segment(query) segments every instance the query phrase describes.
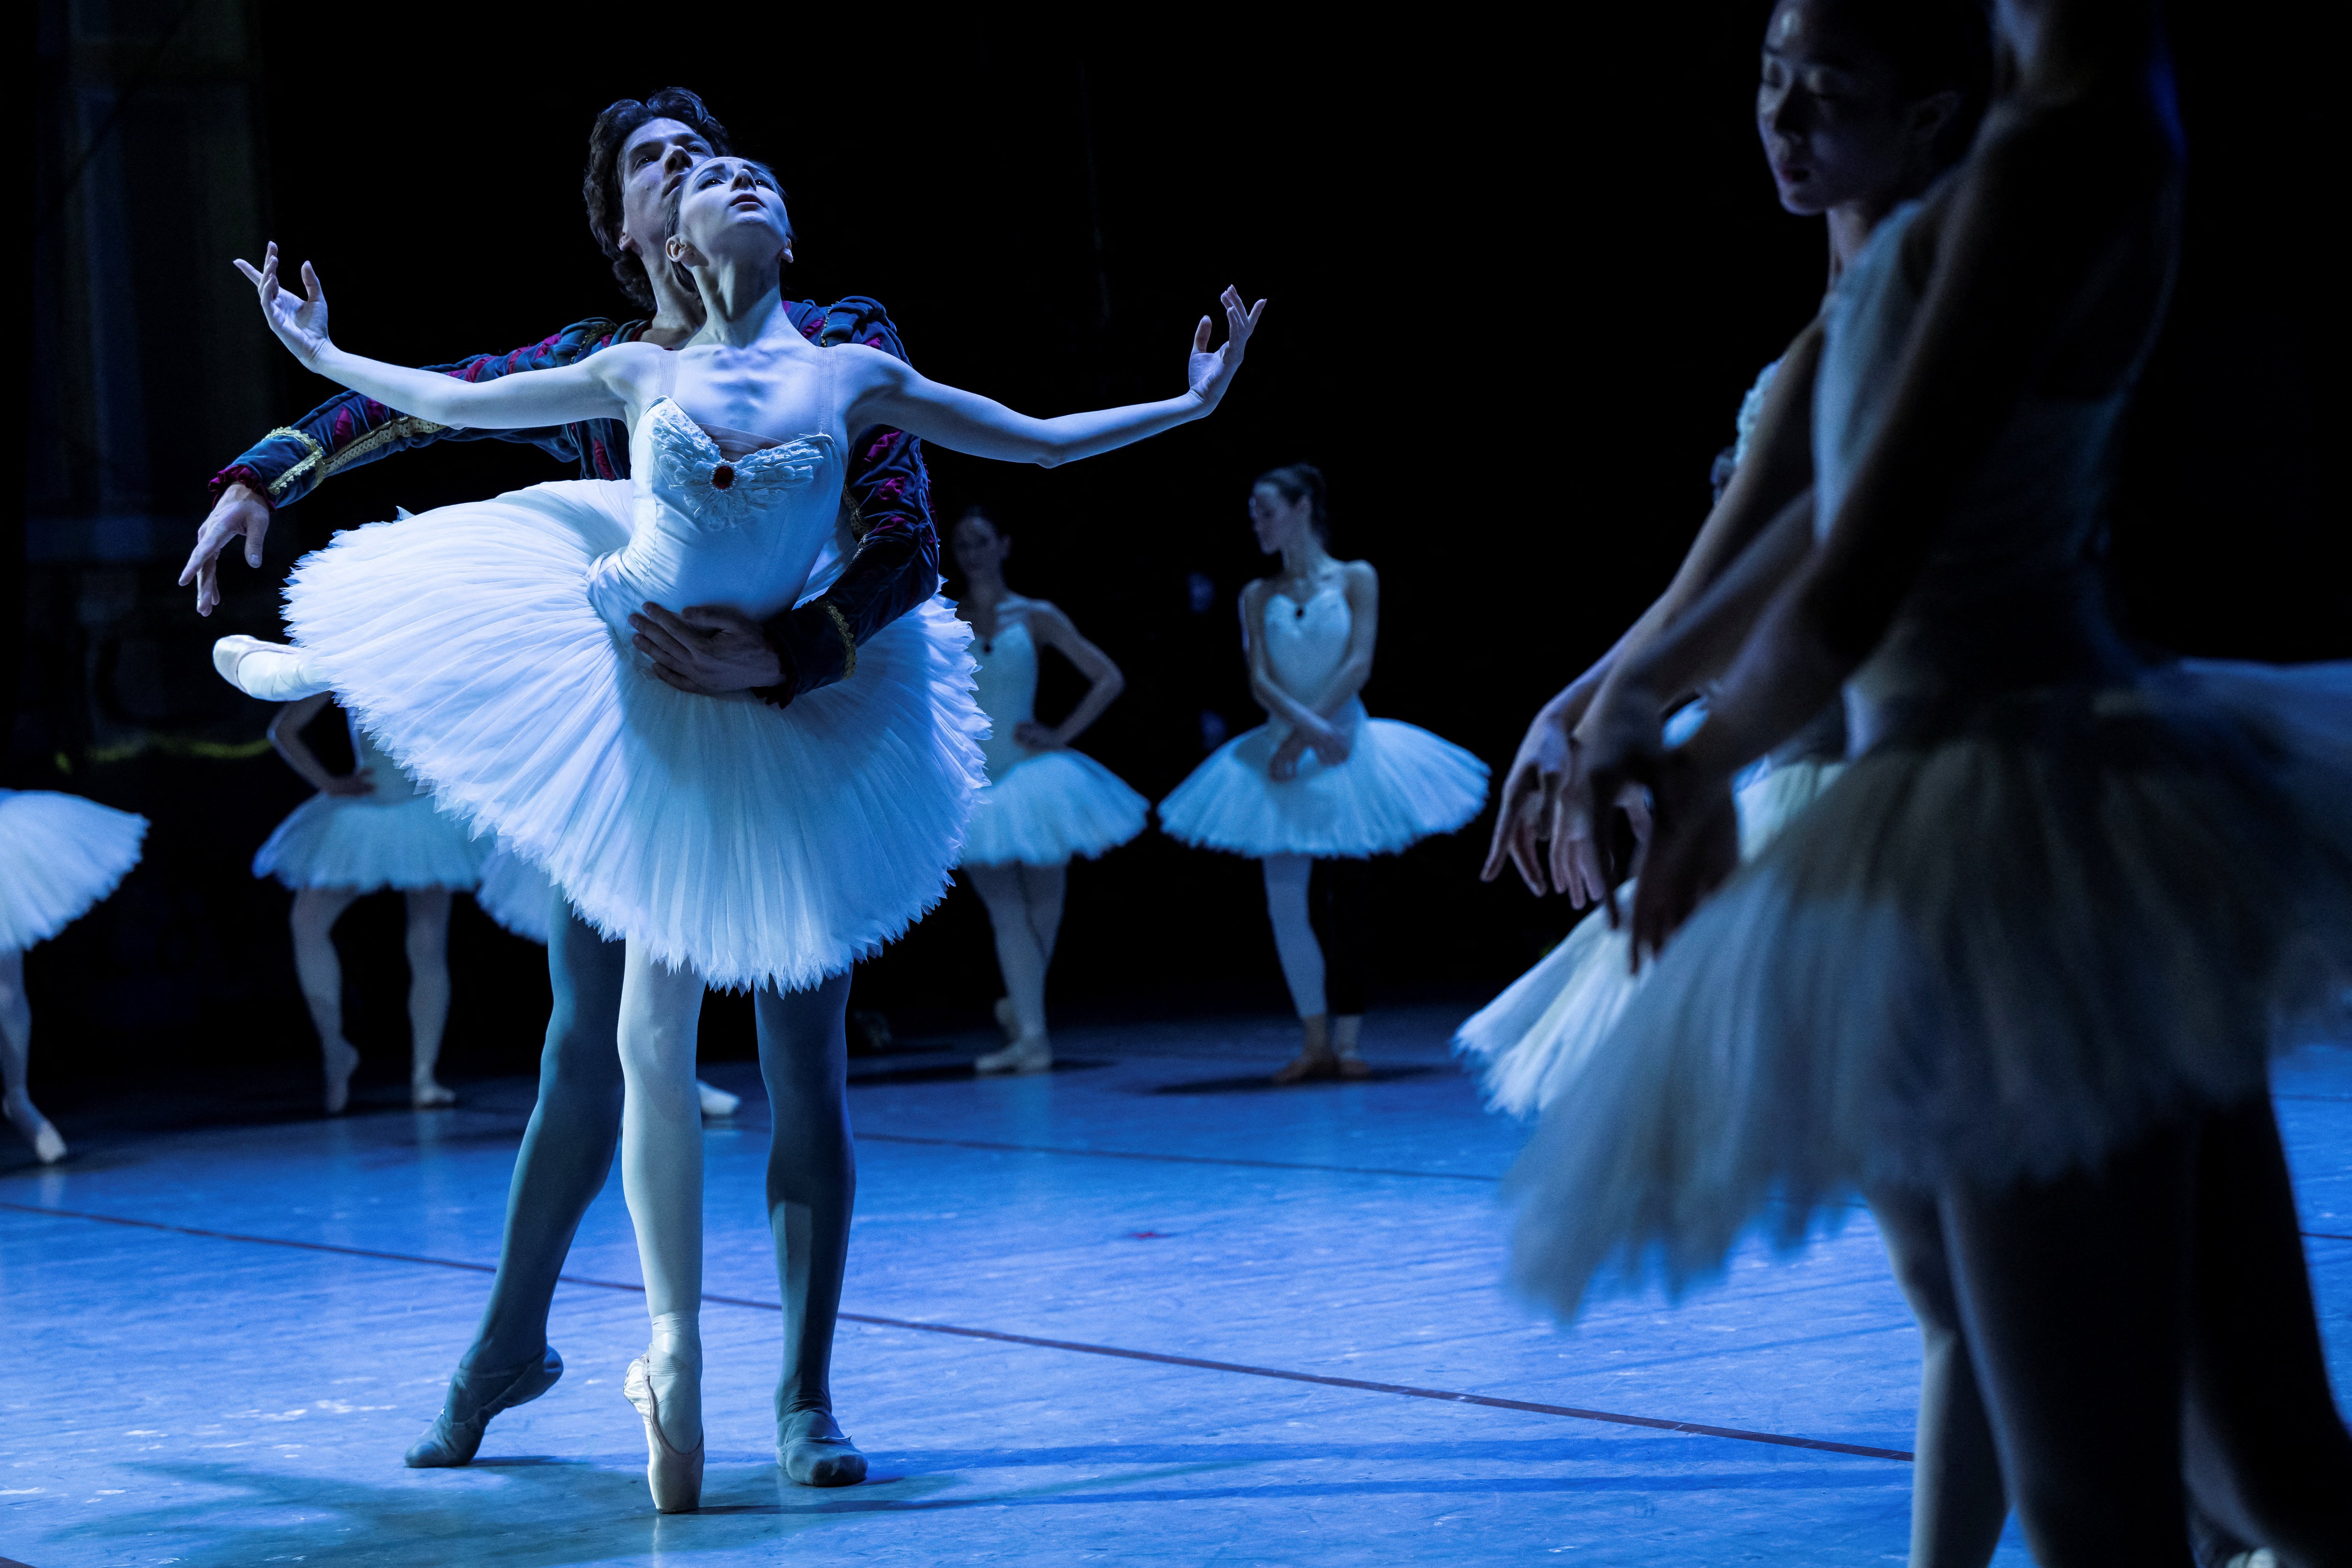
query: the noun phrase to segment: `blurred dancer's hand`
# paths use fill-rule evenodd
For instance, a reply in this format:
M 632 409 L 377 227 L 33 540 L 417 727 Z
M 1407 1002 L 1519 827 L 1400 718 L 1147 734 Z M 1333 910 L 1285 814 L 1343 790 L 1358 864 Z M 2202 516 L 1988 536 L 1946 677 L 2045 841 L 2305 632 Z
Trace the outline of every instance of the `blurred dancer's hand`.
M 1204 315 L 1198 323 L 1188 362 L 1187 387 L 1211 409 L 1217 405 L 1239 367 L 1248 342 L 1267 301 L 1262 299 L 1244 311 L 1239 291 L 1229 287 L 1220 298 L 1225 312 L 1228 338 L 1224 346 L 1212 353 L 1208 347 L 1213 334 L 1213 319 Z
M 1060 739 L 1056 731 L 1034 720 L 1025 720 L 1016 725 L 1013 737 L 1017 744 L 1033 751 L 1048 751 L 1065 749 L 1066 743 Z
M 1286 782 L 1296 777 L 1297 768 L 1308 748 L 1303 732 L 1294 730 L 1278 746 L 1268 763 L 1268 777 L 1275 782 Z
M 1598 829 L 1611 822 L 1611 813 L 1622 809 L 1632 816 L 1637 838 L 1652 826 L 1642 812 L 1644 801 L 1653 798 L 1664 752 L 1660 703 L 1653 693 L 1630 680 L 1612 689 L 1586 713 L 1579 731 L 1582 775 L 1574 788 L 1563 792 L 1551 837 L 1552 874 L 1564 888 L 1577 878 L 1576 902 L 1604 901 L 1613 925 L 1619 917 L 1612 894 L 1614 888 L 1633 873 L 1632 864 L 1620 862 Z
M 1653 783 L 1654 823 L 1632 903 L 1633 963 L 1637 970 L 1644 952 L 1654 955 L 1697 907 L 1738 865 L 1738 817 L 1729 779 L 1699 769 L 1679 750 L 1666 754 Z
M 1562 802 L 1574 795 L 1580 777 L 1580 749 L 1551 703 L 1531 721 L 1503 784 L 1489 853 L 1480 873 L 1484 881 L 1496 880 L 1507 863 L 1516 868 L 1532 894 L 1540 897 L 1556 889 L 1549 878 L 1543 844 L 1554 835 Z M 1587 903 L 1580 877 L 1559 883 L 1556 890 L 1569 893 L 1576 908 Z M 1592 867 L 1592 883 L 1598 887 L 1598 866 Z
M 756 621 L 736 610 L 716 605 L 691 606 L 680 613 L 649 602 L 629 618 L 635 647 L 652 659 L 656 676 L 680 691 L 714 696 L 774 686 L 782 680 L 782 665 Z
M 245 540 L 245 554 L 248 566 L 257 568 L 262 564 L 264 542 L 273 513 L 266 500 L 241 481 L 226 486 L 200 528 L 198 540 L 177 582 L 181 587 L 196 583 L 198 614 L 207 616 L 218 605 L 217 562 L 230 540 L 241 537 Z
M 330 775 L 325 785 L 325 793 L 339 797 L 361 797 L 373 794 L 373 788 L 370 776 L 362 771 L 343 775 Z

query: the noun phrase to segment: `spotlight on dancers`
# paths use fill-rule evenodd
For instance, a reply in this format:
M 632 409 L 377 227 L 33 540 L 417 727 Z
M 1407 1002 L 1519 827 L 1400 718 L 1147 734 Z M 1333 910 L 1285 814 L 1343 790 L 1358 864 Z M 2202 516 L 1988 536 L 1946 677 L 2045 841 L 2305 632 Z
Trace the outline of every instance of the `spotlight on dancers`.
M 1241 633 L 1253 695 L 1270 721 L 1218 748 L 1160 805 L 1162 831 L 1192 846 L 1255 858 L 1262 861 L 1267 909 L 1283 972 L 1303 1033 L 1300 1053 L 1273 1076 L 1278 1085 L 1321 1078 L 1364 1079 L 1371 1073 L 1359 1048 L 1365 1005 L 1363 925 L 1370 858 L 1465 826 L 1484 806 L 1487 769 L 1471 753 L 1411 724 L 1369 718 L 1359 695 L 1371 675 L 1379 615 L 1379 578 L 1370 562 L 1332 556 L 1324 475 L 1311 465 L 1294 464 L 1262 474 L 1251 489 L 1247 508 L 1259 550 L 1282 560 L 1280 574 L 1247 584 L 1240 597 Z
M 456 1095 L 437 1079 L 436 1068 L 451 1000 L 446 942 L 453 893 L 475 888 L 488 850 L 452 818 L 436 809 L 432 792 L 385 755 L 367 731 L 345 715 L 354 764 L 350 774 L 331 774 L 303 739 L 302 731 L 325 709 L 330 698 L 320 692 L 286 704 L 271 718 L 268 738 L 286 763 L 318 792 L 280 823 L 253 858 L 255 877 L 275 877 L 294 893 L 289 920 L 298 978 L 320 1045 L 326 1114 L 342 1114 L 361 1057 L 343 1034 L 341 967 L 331 932 L 342 915 L 362 896 L 387 889 L 402 893 L 406 915 L 404 951 L 410 974 L 407 1006 L 411 1032 L 410 1099 L 415 1110 L 442 1108 L 456 1104 Z
M 1045 979 L 1062 918 L 1069 861 L 1075 857 L 1095 858 L 1138 837 L 1148 822 L 1149 802 L 1104 766 L 1070 747 L 1125 689 L 1120 668 L 1054 604 L 1015 594 L 1007 586 L 1003 567 L 1013 548 L 1010 531 L 983 509 L 972 507 L 959 521 L 950 543 L 966 585 L 957 613 L 971 623 L 976 636 L 977 700 L 992 726 L 982 748 L 989 781 L 977 798 L 963 852 L 961 869 L 989 911 L 1005 993 L 994 1012 L 1009 1043 L 974 1064 L 981 1074 L 1044 1072 L 1053 1066 L 1045 1010 Z M 1041 650 L 1056 650 L 1090 681 L 1087 693 L 1059 724 L 1045 726 L 1033 713 Z
M 139 860 L 149 823 L 143 818 L 60 792 L 0 790 L 0 1089 L 5 1089 L 5 1116 L 43 1164 L 56 1164 L 69 1152 L 63 1138 L 30 1100 L 28 1083 L 32 1017 L 24 975 L 25 951 L 55 935 L 111 893 Z

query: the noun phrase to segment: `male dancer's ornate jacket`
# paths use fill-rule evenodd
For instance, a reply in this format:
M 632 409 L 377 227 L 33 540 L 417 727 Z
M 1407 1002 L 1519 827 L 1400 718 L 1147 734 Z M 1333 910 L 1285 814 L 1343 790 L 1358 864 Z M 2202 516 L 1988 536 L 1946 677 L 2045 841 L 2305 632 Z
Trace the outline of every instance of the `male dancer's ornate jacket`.
M 768 620 L 762 628 L 783 669 L 783 681 L 757 694 L 776 705 L 841 679 L 854 663 L 855 647 L 936 592 L 939 583 L 939 545 L 919 441 L 899 430 L 879 426 L 860 434 L 844 486 L 858 542 L 853 558 L 824 595 Z M 212 479 L 213 493 L 241 481 L 274 509 L 299 501 L 331 474 L 435 441 L 492 438 L 530 443 L 562 461 L 577 463 L 582 479 L 625 479 L 631 476 L 625 428 L 619 420 L 592 420 L 557 426 L 498 430 L 453 428 L 405 415 L 352 391 L 323 403 L 294 425 L 273 430 Z M 565 366 L 613 344 L 637 341 L 649 323 L 589 319 L 507 354 L 485 354 L 431 368 L 473 383 L 516 372 Z M 804 337 L 824 345 L 853 341 L 908 359 L 896 330 L 878 301 L 852 295 L 824 310 L 809 300 L 787 304 L 787 314 Z

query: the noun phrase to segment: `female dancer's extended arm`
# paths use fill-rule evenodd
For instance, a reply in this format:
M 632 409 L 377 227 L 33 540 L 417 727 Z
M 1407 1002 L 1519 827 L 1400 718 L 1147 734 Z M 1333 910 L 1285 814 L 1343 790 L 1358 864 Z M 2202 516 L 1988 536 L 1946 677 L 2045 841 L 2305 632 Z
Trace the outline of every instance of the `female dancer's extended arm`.
M 1614 674 L 1686 611 L 1753 542 L 1771 529 L 1811 486 L 1811 395 L 1823 334 L 1818 319 L 1790 343 L 1766 399 L 1748 453 L 1666 589 L 1606 654 L 1549 700 L 1531 721 L 1503 785 L 1496 828 L 1481 879 L 1493 881 L 1508 863 L 1515 866 L 1532 892 L 1564 891 L 1578 908 L 1601 896 L 1604 884 L 1589 815 L 1582 808 L 1580 727 Z
M 279 287 L 278 248 L 272 242 L 259 269 L 239 259 L 233 264 L 255 284 L 265 319 L 274 333 L 306 367 L 402 413 L 453 427 L 523 428 L 625 416 L 638 377 L 653 371 L 665 352 L 646 343 L 619 345 L 570 365 L 473 383 L 352 354 L 335 347 L 328 336 L 328 307 L 315 270 L 307 261 L 300 269 L 306 295 L 300 300 Z
M 282 759 L 307 782 L 325 794 L 341 796 L 361 796 L 373 793 L 373 783 L 364 772 L 356 771 L 347 775 L 331 774 L 301 738 L 301 731 L 317 717 L 331 695 L 323 692 L 289 703 L 279 708 L 268 727 L 267 736 Z
M 1090 681 L 1089 689 L 1060 724 L 1049 727 L 1029 719 L 1015 728 L 1014 742 L 1032 750 L 1065 749 L 1090 726 L 1124 689 L 1125 677 L 1115 661 L 1079 633 L 1065 612 L 1048 603 L 1035 602 L 1024 612 L 1034 640 L 1059 652 Z
M 1248 341 L 1265 304 L 1263 299 L 1244 311 L 1239 293 L 1229 288 L 1223 297 L 1229 339 L 1221 349 L 1211 352 L 1212 321 L 1204 316 L 1197 327 L 1188 364 L 1186 393 L 1173 398 L 1042 419 L 1019 414 L 991 399 L 930 381 L 897 358 L 862 348 L 836 350 L 856 354 L 866 377 L 846 423 L 854 430 L 876 424 L 895 426 L 928 442 L 976 456 L 1050 467 L 1118 448 L 1207 415 L 1219 404 L 1240 364 Z

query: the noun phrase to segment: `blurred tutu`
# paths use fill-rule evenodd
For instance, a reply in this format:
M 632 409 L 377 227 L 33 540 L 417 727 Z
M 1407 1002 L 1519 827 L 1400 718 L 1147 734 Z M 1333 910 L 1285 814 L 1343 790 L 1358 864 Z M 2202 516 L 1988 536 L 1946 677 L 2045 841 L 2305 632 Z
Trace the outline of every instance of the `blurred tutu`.
M 1654 963 L 1633 971 L 1630 924 L 1612 925 L 1605 912 L 1596 906 L 1534 966 L 1461 1026 L 1453 1043 L 1457 1052 L 1483 1064 L 1482 1081 L 1490 1109 L 1517 1116 L 1534 1116 L 1548 1107 L 1587 1055 L 1610 1031 L 1638 988 L 1655 972 Z M 1843 771 L 1843 763 L 1810 759 L 1772 765 L 1738 790 L 1736 796 L 1742 859 L 1752 859 Z M 1637 886 L 1630 880 L 1616 889 L 1620 913 L 1629 911 Z
M 1998 695 L 1945 731 L 1876 745 L 1697 910 L 1596 1046 L 1558 1062 L 1544 1084 L 1551 1102 L 1506 1188 L 1516 1205 L 1515 1271 L 1522 1287 L 1571 1317 L 1596 1275 L 1679 1289 L 1715 1271 L 1738 1236 L 1775 1198 L 1773 1239 L 1795 1246 L 1822 1208 L 1855 1189 L 2038 1180 L 2089 1166 L 2170 1116 L 2263 1093 L 2270 1052 L 2342 1026 L 2352 952 L 2352 666 L 2185 665 L 2147 671 L 2127 685 L 2046 687 Z
M 1083 753 L 1066 749 L 1033 751 L 1013 739 L 1021 724 L 1032 721 L 1037 677 L 1037 649 L 1024 618 L 1013 618 L 976 654 L 976 694 L 992 729 L 982 746 L 990 783 L 976 801 L 961 860 L 968 864 L 1023 863 L 1049 867 L 1099 855 L 1137 837 L 1148 824 L 1150 803 L 1107 768 Z
M 1162 831 L 1190 845 L 1251 857 L 1360 858 L 1399 852 L 1420 839 L 1458 830 L 1483 810 L 1488 769 L 1473 754 L 1409 723 L 1369 718 L 1360 700 L 1351 699 L 1332 722 L 1353 737 L 1348 760 L 1330 765 L 1311 752 L 1300 759 L 1295 777 L 1277 783 L 1268 775 L 1269 763 L 1290 731 L 1279 722 L 1257 727 L 1220 747 L 1159 805 Z M 1332 582 L 1298 605 L 1279 591 L 1268 594 L 1262 628 L 1271 668 L 1284 689 L 1294 696 L 1319 689 L 1345 658 L 1352 618 L 1343 586 Z
M 394 765 L 354 722 L 350 729 L 357 773 L 370 780 L 371 794 L 351 797 L 320 793 L 296 808 L 261 846 L 253 861 L 254 876 L 275 877 L 289 888 L 351 888 L 365 893 L 383 889 L 471 889 L 477 881 L 488 847 L 472 839 L 457 822 L 436 809 L 432 795 Z
M 836 520 L 840 459 L 832 439 L 817 435 L 730 459 L 667 398 L 641 417 L 633 442 L 635 481 L 561 481 L 348 532 L 299 563 L 288 591 L 289 619 L 308 667 L 323 673 L 394 758 L 433 787 L 442 806 L 542 868 L 587 921 L 669 965 L 690 964 L 713 986 L 805 988 L 894 939 L 943 895 L 981 774 L 966 626 L 935 596 L 861 646 L 852 677 L 775 708 L 751 696 L 693 696 L 663 684 L 629 644 L 626 616 L 644 603 L 723 604 L 765 617 L 799 599 Z
M 106 807 L 76 795 L 47 791 L 26 792 L 0 789 L 0 952 L 26 950 L 53 936 L 110 894 L 138 861 L 149 824 L 144 817 Z
M 515 936 L 543 945 L 550 942 L 557 896 L 553 884 L 541 870 L 502 844 L 487 856 L 474 894 L 477 904 L 496 924 Z

